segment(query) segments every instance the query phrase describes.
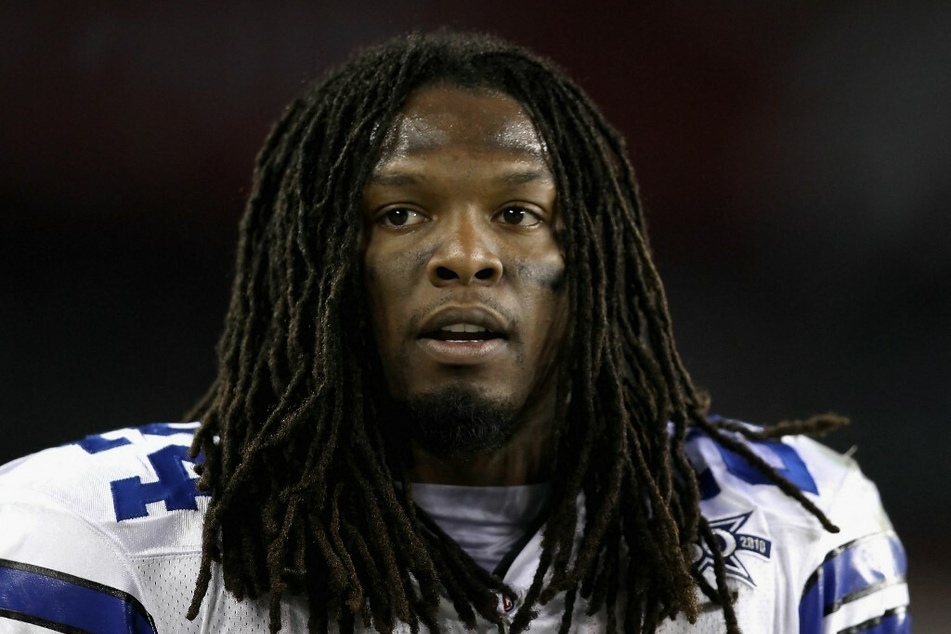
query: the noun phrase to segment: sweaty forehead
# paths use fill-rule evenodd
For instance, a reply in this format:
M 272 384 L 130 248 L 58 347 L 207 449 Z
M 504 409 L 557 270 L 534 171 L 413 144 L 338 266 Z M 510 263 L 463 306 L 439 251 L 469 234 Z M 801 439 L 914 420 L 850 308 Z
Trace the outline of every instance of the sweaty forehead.
M 413 94 L 395 118 L 384 143 L 383 159 L 420 153 L 452 144 L 462 144 L 474 150 L 501 150 L 529 154 L 545 159 L 544 146 L 530 118 L 519 102 L 500 92 L 437 85 L 423 88 Z

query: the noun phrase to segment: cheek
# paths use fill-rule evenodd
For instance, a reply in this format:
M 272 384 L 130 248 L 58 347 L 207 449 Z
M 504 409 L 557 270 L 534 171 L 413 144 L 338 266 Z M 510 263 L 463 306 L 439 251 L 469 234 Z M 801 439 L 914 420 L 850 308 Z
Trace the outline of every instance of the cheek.
M 517 262 L 515 268 L 516 276 L 521 284 L 552 293 L 560 293 L 564 286 L 565 276 L 565 265 L 562 257 L 558 254 L 542 259 L 524 260 Z
M 566 269 L 561 254 L 553 254 L 547 257 L 523 260 L 516 263 L 514 269 L 518 287 L 523 299 L 531 304 L 531 312 L 538 336 L 535 340 L 535 345 L 548 349 L 563 340 L 566 326 L 567 299 L 565 288 Z
M 414 285 L 414 280 L 418 275 L 419 263 L 422 258 L 417 250 L 381 250 L 370 248 L 365 254 L 364 284 L 373 324 L 375 334 L 381 347 L 385 347 L 400 325 L 405 323 L 407 303 Z

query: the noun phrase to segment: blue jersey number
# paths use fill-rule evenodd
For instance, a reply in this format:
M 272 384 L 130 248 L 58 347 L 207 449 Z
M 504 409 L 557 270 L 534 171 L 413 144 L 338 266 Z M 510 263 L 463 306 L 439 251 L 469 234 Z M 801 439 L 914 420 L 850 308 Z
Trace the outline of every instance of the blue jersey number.
M 147 456 L 158 479 L 154 482 L 143 483 L 139 476 L 116 480 L 110 483 L 116 517 L 116 521 L 120 521 L 149 516 L 146 504 L 164 502 L 166 510 L 197 510 L 197 498 L 209 494 L 197 490 L 195 485 L 197 478 L 193 477 L 186 468 L 185 463 L 198 464 L 202 462 L 201 454 L 195 461 L 188 458 L 188 447 L 184 445 L 170 444 Z M 101 436 L 89 436 L 76 443 L 88 453 L 95 454 L 133 443 L 127 438 L 108 439 Z M 167 436 L 192 432 L 190 428 L 174 427 L 167 424 L 159 423 L 136 428 L 144 435 Z

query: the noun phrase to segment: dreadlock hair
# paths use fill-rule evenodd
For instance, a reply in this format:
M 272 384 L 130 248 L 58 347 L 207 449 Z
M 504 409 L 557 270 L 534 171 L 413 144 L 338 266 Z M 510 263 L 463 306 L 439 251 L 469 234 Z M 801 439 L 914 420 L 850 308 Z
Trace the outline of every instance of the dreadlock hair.
M 469 628 L 480 618 L 503 627 L 497 608 L 499 594 L 514 596 L 512 590 L 478 566 L 414 504 L 404 459 L 381 432 L 380 379 L 362 278 L 362 191 L 393 119 L 414 90 L 438 83 L 505 93 L 521 103 L 547 147 L 565 226 L 560 238 L 565 260 L 570 333 L 559 378 L 559 402 L 570 401 L 554 422 L 558 448 L 539 568 L 509 631 L 525 631 L 540 605 L 565 592 L 562 632 L 569 630 L 577 597 L 585 598 L 590 612 L 607 609 L 607 632 L 654 632 L 662 620 L 682 614 L 693 622 L 697 614 L 697 588 L 723 607 L 728 632 L 739 632 L 718 543 L 700 512 L 697 480 L 683 449 L 688 428 L 696 428 L 749 460 L 834 531 L 822 513 L 738 438 L 773 434 L 705 419 L 707 399 L 693 384 L 676 351 L 663 288 L 651 258 L 633 173 L 622 141 L 580 89 L 546 61 L 485 35 L 441 33 L 407 36 L 367 50 L 307 89 L 277 121 L 257 158 L 252 189 L 241 224 L 236 275 L 226 324 L 218 346 L 218 377 L 191 415 L 202 420 L 191 451 L 205 455 L 198 487 L 213 491 L 204 525 L 202 562 L 188 618 L 195 618 L 208 587 L 212 566 L 220 563 L 226 588 L 237 597 L 269 600 L 271 633 L 281 629 L 281 600 L 288 595 L 304 595 L 310 606 L 309 631 L 326 631 L 333 622 L 344 632 L 361 623 L 389 633 L 398 622 L 438 632 L 437 605 L 446 598 Z M 716 587 L 692 570 L 691 545 L 702 539 L 714 554 Z M 819 431 L 842 422 L 832 415 L 780 427 L 775 433 Z M 585 515 L 579 547 L 574 546 L 582 496 Z

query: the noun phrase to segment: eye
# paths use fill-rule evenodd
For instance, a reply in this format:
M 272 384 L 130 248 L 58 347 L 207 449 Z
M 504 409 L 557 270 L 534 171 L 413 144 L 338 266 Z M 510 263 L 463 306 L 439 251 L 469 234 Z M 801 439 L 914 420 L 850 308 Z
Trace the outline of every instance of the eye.
M 534 211 L 518 206 L 509 206 L 502 209 L 497 215 L 498 219 L 503 223 L 522 227 L 529 227 L 538 225 L 542 222 L 542 218 Z
M 418 224 L 426 220 L 425 216 L 420 213 L 410 209 L 397 207 L 386 210 L 380 215 L 379 220 L 383 225 L 393 227 L 403 227 Z

